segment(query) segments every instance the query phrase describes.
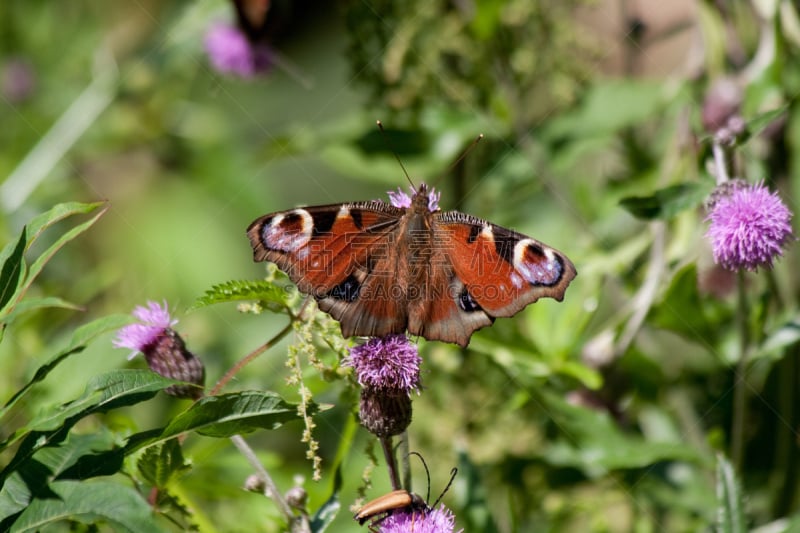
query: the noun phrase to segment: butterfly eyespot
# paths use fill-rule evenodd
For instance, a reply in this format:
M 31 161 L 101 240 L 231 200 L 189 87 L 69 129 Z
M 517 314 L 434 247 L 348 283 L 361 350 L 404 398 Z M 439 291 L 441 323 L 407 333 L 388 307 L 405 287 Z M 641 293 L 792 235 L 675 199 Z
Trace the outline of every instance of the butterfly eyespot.
M 514 266 L 524 280 L 531 284 L 549 286 L 557 284 L 561 279 L 563 268 L 561 261 L 550 249 L 546 249 L 531 239 L 523 239 L 516 244 L 514 252 Z
M 471 312 L 482 311 L 481 307 L 467 290 L 467 288 L 463 287 L 458 297 L 458 304 L 461 309 L 466 312 Z
M 268 224 L 264 224 L 261 234 L 263 245 L 268 249 L 289 252 L 295 251 L 306 245 L 311 240 L 314 224 L 312 218 L 306 210 L 298 209 L 287 213 L 276 215 Z

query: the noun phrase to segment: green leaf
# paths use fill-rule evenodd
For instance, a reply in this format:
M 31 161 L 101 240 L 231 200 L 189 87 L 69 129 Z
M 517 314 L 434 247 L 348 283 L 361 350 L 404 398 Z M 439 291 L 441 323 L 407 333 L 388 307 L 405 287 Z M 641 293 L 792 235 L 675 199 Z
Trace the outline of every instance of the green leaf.
M 751 138 L 756 137 L 764 130 L 782 115 L 786 114 L 790 108 L 790 103 L 786 103 L 778 108 L 773 110 L 762 113 L 753 118 L 746 123 L 747 131 L 747 136 L 745 140 Z
M 205 436 L 226 438 L 234 435 L 247 433 L 260 429 L 275 429 L 287 422 L 300 419 L 297 405 L 288 403 L 275 393 L 268 391 L 246 391 L 216 396 L 204 397 L 192 405 L 188 410 L 174 418 L 164 431 L 161 438 L 169 438 L 188 431 L 195 431 Z M 318 407 L 312 403 L 307 407 L 310 415 L 317 411 Z
M 620 200 L 620 205 L 637 218 L 648 220 L 657 219 L 670 219 L 682 211 L 695 207 L 701 204 L 712 190 L 713 184 L 705 182 L 688 182 L 661 189 L 649 196 L 635 197 L 627 197 Z
M 5 481 L 9 475 L 41 448 L 57 444 L 65 439 L 70 429 L 81 419 L 92 414 L 138 403 L 154 396 L 158 391 L 180 382 L 165 378 L 149 370 L 116 370 L 92 378 L 81 397 L 65 405 L 50 408 L 10 436 L 0 447 L 5 447 L 25 436 L 11 461 L 0 473 L 0 483 Z
M 595 83 L 587 93 L 581 105 L 573 112 L 554 119 L 544 132 L 545 136 L 557 139 L 565 137 L 583 137 L 609 135 L 629 127 L 636 127 L 651 118 L 663 108 L 665 101 L 663 86 L 655 82 L 643 80 L 625 80 L 619 79 Z
M 13 310 L 5 318 L 8 323 L 13 322 L 18 316 L 31 311 L 46 308 L 59 308 L 77 311 L 84 310 L 81 306 L 67 301 L 58 297 L 43 297 L 39 298 L 29 298 L 17 303 Z
M 665 460 L 679 460 L 693 462 L 701 462 L 702 458 L 696 450 L 684 442 L 668 441 L 650 442 L 635 434 L 624 433 L 610 417 L 608 413 L 572 405 L 561 397 L 544 391 L 539 391 L 539 397 L 548 414 L 563 434 L 563 438 L 557 440 L 543 453 L 544 457 L 550 464 L 578 468 L 590 476 L 604 475 L 610 470 L 641 468 Z
M 55 223 L 71 215 L 88 213 L 105 204 L 101 203 L 85 204 L 72 202 L 58 205 L 46 212 L 34 218 L 23 230 L 15 247 L 6 246 L 0 254 L 3 264 L 0 273 L 0 327 L 5 327 L 14 308 L 46 264 L 59 249 L 89 228 L 108 208 L 102 210 L 90 220 L 73 228 L 62 235 L 39 256 L 26 271 L 23 255 L 43 231 Z
M 716 328 L 712 327 L 704 313 L 704 304 L 699 293 L 697 277 L 697 266 L 692 263 L 685 266 L 675 274 L 666 292 L 660 302 L 653 306 L 649 314 L 650 322 L 654 325 L 675 332 L 690 340 L 704 344 L 714 344 L 717 334 Z
M 312 533 L 323 533 L 333 521 L 341 508 L 341 504 L 338 497 L 342 484 L 341 464 L 340 463 L 334 474 L 334 481 L 331 494 L 329 497 L 311 518 L 310 522 L 310 526 Z
M 717 502 L 717 531 L 724 533 L 744 533 L 748 532 L 744 511 L 742 489 L 732 466 L 721 454 L 717 456 L 717 480 L 716 484 Z
M 137 462 L 137 466 L 144 479 L 154 486 L 160 489 L 166 488 L 170 480 L 176 475 L 188 470 L 190 466 L 184 459 L 181 447 L 177 438 L 173 438 L 156 446 L 149 447 L 142 455 Z
M 82 326 L 75 330 L 71 339 L 67 346 L 58 352 L 36 371 L 32 379 L 13 395 L 0 411 L 0 419 L 4 416 L 11 407 L 36 383 L 44 380 L 49 373 L 61 363 L 71 356 L 82 351 L 88 343 L 98 336 L 110 330 L 120 328 L 131 321 L 131 316 L 118 314 L 98 319 Z
M 141 533 L 165 531 L 156 520 L 151 508 L 137 492 L 128 486 L 108 481 L 81 482 L 69 481 L 56 481 L 51 483 L 50 487 L 57 497 L 45 499 L 34 499 L 13 524 L 9 530 L 14 533 L 39 531 L 50 525 L 67 520 L 77 521 L 87 525 L 98 524 L 109 524 L 114 531 L 143 532 Z
M 66 244 L 74 239 L 83 233 L 88 229 L 108 210 L 107 206 L 89 220 L 76 226 L 63 234 L 51 245 L 31 264 L 22 292 L 24 293 L 33 282 L 49 260 Z M 85 204 L 92 206 L 92 209 L 103 204 Z
M 76 202 L 66 202 L 55 206 L 46 212 L 34 217 L 27 226 L 29 238 L 26 249 L 28 249 L 42 233 L 45 230 L 54 224 L 70 216 L 89 213 L 102 206 L 107 204 L 104 202 L 86 203 Z
M 265 280 L 235 280 L 215 285 L 202 296 L 197 299 L 190 309 L 192 310 L 219 303 L 246 300 L 256 300 L 265 302 L 270 309 L 289 309 L 291 300 L 297 297 L 297 291 L 295 287 L 281 285 Z
M 5 317 L 10 310 L 9 307 L 13 304 L 25 277 L 25 265 L 23 256 L 27 241 L 26 237 L 28 229 L 24 227 L 15 246 L 10 243 L 6 245 L 0 254 L 0 260 L 2 260 L 2 267 L 0 270 L 0 321 L 5 322 Z
M 87 384 L 85 391 L 81 397 L 65 405 L 49 410 L 36 418 L 29 424 L 26 429 L 40 431 L 50 431 L 59 427 L 68 419 L 77 417 L 82 418 L 91 414 L 138 403 L 155 395 L 158 391 L 181 382 L 163 377 L 148 369 L 123 369 L 112 371 L 92 377 Z

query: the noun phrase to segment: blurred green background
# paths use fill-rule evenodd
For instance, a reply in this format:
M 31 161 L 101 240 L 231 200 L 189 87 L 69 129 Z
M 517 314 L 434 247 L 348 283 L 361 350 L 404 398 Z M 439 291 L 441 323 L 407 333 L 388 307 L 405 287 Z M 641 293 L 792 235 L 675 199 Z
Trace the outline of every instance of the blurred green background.
M 734 152 L 736 176 L 769 182 L 795 210 L 798 196 L 797 144 L 798 18 L 792 2 L 590 2 L 545 0 L 272 2 L 268 38 L 281 64 L 250 80 L 214 73 L 203 50 L 204 33 L 214 21 L 234 21 L 233 6 L 220 0 L 130 2 L 11 0 L 0 3 L 0 241 L 11 242 L 29 219 L 59 202 L 108 200 L 110 209 L 96 226 L 61 251 L 45 270 L 31 293 L 60 296 L 82 310 L 42 310 L 14 323 L 0 345 L 0 389 L 9 397 L 75 327 L 104 314 L 126 312 L 148 300 L 167 301 L 191 350 L 205 361 L 209 383 L 287 324 L 285 316 L 241 314 L 232 303 L 184 313 L 207 288 L 230 279 L 260 279 L 265 267 L 254 263 L 244 229 L 261 214 L 292 207 L 379 198 L 408 183 L 392 152 L 397 153 L 416 184 L 423 180 L 442 190 L 442 208 L 464 211 L 537 238 L 567 254 L 580 272 L 561 303 L 545 300 L 476 334 L 468 349 L 421 340 L 425 391 L 415 399 L 410 443 L 431 465 L 433 495 L 443 487 L 453 466 L 461 471 L 445 500 L 467 531 L 709 531 L 718 517 L 716 454 L 728 455 L 743 485 L 747 527 L 782 532 L 796 523 L 798 458 L 797 253 L 793 245 L 773 272 L 746 275 L 747 319 L 736 321 L 735 279 L 713 266 L 701 201 L 714 185 L 707 166 L 709 133 L 701 125 L 703 102 L 716 79 L 729 75 L 743 93 L 736 109 L 751 126 L 750 135 Z M 357 531 L 349 512 L 366 466 L 370 436 L 360 429 L 350 450 L 340 449 L 358 399 L 352 385 L 305 365 L 305 377 L 318 402 L 333 406 L 315 419 L 324 478 L 313 483 L 298 423 L 248 437 L 284 491 L 303 475 L 312 513 L 331 493 L 333 459 L 343 453 L 342 510 L 331 531 Z M 249 467 L 228 441 L 192 436 L 184 446 L 194 466 L 173 489 L 202 531 L 280 531 L 278 515 L 271 501 L 240 489 Z M 125 351 L 111 348 L 111 335 L 61 366 L 26 401 L 27 412 L 79 396 L 90 376 L 127 365 Z M 117 435 L 159 425 L 186 405 L 162 395 L 138 409 L 115 411 L 76 431 L 111 431 Z M 291 337 L 239 373 L 227 390 L 270 389 L 296 400 L 284 362 Z M 623 197 L 644 197 L 676 184 L 691 184 L 687 193 L 651 217 L 637 218 L 619 205 Z M 389 489 L 381 465 L 373 472 L 370 499 Z M 739 346 L 743 327 L 751 332 L 744 364 Z M 424 472 L 414 467 L 414 490 L 424 493 Z M 319 358 L 336 366 L 336 355 L 320 346 Z M 6 435 L 27 416 L 4 421 Z M 486 138 L 456 162 L 480 132 Z M 374 127 L 377 118 L 388 127 L 385 139 Z M 745 401 L 737 407 L 733 399 L 738 386 Z

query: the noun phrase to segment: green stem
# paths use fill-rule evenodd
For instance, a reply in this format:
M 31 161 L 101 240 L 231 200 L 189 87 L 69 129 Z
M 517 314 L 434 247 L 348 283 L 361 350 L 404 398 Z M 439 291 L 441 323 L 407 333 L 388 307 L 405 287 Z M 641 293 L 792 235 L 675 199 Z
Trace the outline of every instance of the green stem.
M 736 471 L 740 471 L 743 459 L 744 437 L 744 422 L 745 416 L 747 383 L 746 381 L 747 351 L 749 344 L 749 335 L 747 302 L 745 282 L 745 274 L 741 270 L 737 274 L 737 293 L 738 301 L 736 318 L 740 337 L 739 354 L 735 372 L 733 412 L 731 435 L 731 460 Z
M 399 472 L 394 453 L 391 437 L 379 437 L 379 441 L 383 450 L 386 463 L 389 474 L 391 485 L 393 490 L 398 490 L 402 488 L 400 481 Z

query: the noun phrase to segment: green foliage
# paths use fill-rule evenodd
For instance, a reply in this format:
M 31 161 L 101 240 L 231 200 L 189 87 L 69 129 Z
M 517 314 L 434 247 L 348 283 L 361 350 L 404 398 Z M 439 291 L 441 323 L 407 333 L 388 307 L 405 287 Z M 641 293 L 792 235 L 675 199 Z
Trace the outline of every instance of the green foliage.
M 263 39 L 272 47 L 274 67 L 260 79 L 242 80 L 215 73 L 203 56 L 204 32 L 216 20 L 236 21 L 228 0 L 137 3 L 0 3 L 0 120 L 0 359 L 0 531 L 360 531 L 349 508 L 392 489 L 375 440 L 357 425 L 360 390 L 343 358 L 353 342 L 279 271 L 254 265 L 244 229 L 256 216 L 297 206 L 385 198 L 385 190 L 408 186 L 399 158 L 414 185 L 424 181 L 442 192 L 441 207 L 472 214 L 537 238 L 570 256 L 579 274 L 560 303 L 547 298 L 474 334 L 467 349 L 419 339 L 424 389 L 413 397 L 413 421 L 396 455 L 418 450 L 430 468 L 433 499 L 455 465 L 460 471 L 443 502 L 456 513 L 456 530 L 494 532 L 794 531 L 800 528 L 796 430 L 800 425 L 800 307 L 797 242 L 789 242 L 772 270 L 732 274 L 714 265 L 707 234 L 708 199 L 722 164 L 733 178 L 765 183 L 795 212 L 800 204 L 799 12 L 793 2 L 705 2 L 685 11 L 681 3 L 628 5 L 619 15 L 605 3 L 544 0 L 457 2 L 270 2 Z M 112 333 L 134 321 L 126 311 L 149 300 L 169 302 L 175 329 L 214 385 L 193 403 L 160 393 L 179 383 L 146 369 L 147 356 L 125 362 L 126 351 L 112 348 Z M 276 487 L 240 488 L 253 470 L 268 472 Z M 411 462 L 413 490 L 425 494 L 425 471 Z M 733 82 L 734 94 L 718 95 L 713 88 L 722 76 Z M 295 507 L 284 509 L 278 496 L 293 491 Z M 713 114 L 722 115 L 723 131 L 706 126 Z
M 717 530 L 721 533 L 743 533 L 749 530 L 745 519 L 744 504 L 742 490 L 732 465 L 724 457 L 719 456 L 717 460 L 717 471 L 716 490 L 718 502 L 717 517 Z
M 258 301 L 264 306 L 277 312 L 292 309 L 297 301 L 297 292 L 284 284 L 277 284 L 270 281 L 253 280 L 249 281 L 232 281 L 212 286 L 202 297 L 198 298 L 191 308 L 192 310 L 215 304 L 236 301 Z

